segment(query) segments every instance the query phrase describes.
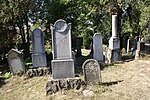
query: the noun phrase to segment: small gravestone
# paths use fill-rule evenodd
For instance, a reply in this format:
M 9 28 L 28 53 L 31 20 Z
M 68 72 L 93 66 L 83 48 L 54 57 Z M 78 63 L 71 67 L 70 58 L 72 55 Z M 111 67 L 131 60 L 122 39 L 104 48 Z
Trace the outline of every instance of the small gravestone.
M 103 38 L 101 34 L 99 33 L 95 33 L 93 37 L 93 58 L 97 60 L 98 61 L 104 62 L 102 61 L 104 61 L 103 56 L 103 47 L 102 38 Z
M 138 60 L 140 56 L 142 56 L 145 52 L 145 42 L 144 41 L 140 41 L 138 42 L 137 43 L 137 50 L 135 52 L 135 60 Z
M 6 54 L 9 65 L 10 70 L 13 75 L 20 74 L 24 73 L 25 72 L 25 68 L 23 64 L 23 62 L 22 53 L 15 49 L 12 49 Z
M 36 28 L 37 29 L 34 29 L 31 36 L 32 36 L 32 52 L 33 50 L 32 59 L 33 66 L 34 68 L 39 67 L 47 67 L 47 61 L 45 51 L 44 42 L 44 38 L 43 33 L 40 29 Z
M 98 61 L 97 61 L 94 59 L 89 59 L 85 61 L 82 66 L 84 77 L 84 79 L 87 85 L 98 85 L 102 82 L 101 79 L 100 65 L 99 65 Z

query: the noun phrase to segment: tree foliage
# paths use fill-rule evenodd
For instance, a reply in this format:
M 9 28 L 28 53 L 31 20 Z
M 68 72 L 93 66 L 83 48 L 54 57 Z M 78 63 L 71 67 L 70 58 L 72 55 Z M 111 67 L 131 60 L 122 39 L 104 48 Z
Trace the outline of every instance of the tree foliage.
M 30 35 L 29 30 L 30 32 L 29 23 L 33 24 L 32 29 L 39 26 L 44 25 L 46 26 L 45 32 L 47 39 L 50 38 L 50 23 L 54 23 L 55 21 L 59 19 L 63 19 L 67 21 L 68 23 L 72 23 L 72 31 L 73 37 L 82 36 L 84 40 L 83 41 L 84 46 L 88 46 L 91 41 L 92 37 L 95 32 L 98 32 L 102 34 L 104 38 L 104 43 L 107 44 L 108 40 L 111 35 L 111 16 L 114 14 L 118 15 L 118 27 L 119 25 L 118 31 L 119 37 L 122 37 L 126 35 L 140 35 L 145 36 L 147 33 L 148 22 L 148 18 L 150 13 L 150 4 L 149 0 L 1 0 L 0 3 L 0 29 L 1 27 L 0 34 L 0 39 L 1 47 L 4 46 L 9 46 L 10 43 L 14 43 L 19 42 L 26 46 L 22 49 L 26 49 L 26 47 L 28 47 L 26 51 L 29 52 L 30 39 Z M 18 31 L 16 28 L 17 26 L 19 29 Z

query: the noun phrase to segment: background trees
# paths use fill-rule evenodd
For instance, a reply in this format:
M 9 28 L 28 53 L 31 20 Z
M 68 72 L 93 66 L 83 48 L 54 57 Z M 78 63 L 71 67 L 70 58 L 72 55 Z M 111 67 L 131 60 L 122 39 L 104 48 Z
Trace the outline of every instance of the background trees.
M 21 49 L 23 50 L 25 55 L 27 56 L 29 55 L 30 39 L 30 31 L 35 28 L 41 26 L 45 26 L 44 32 L 45 32 L 46 37 L 46 41 L 50 41 L 50 31 L 49 27 L 50 23 L 54 23 L 57 19 L 61 19 L 60 18 L 72 23 L 72 31 L 73 37 L 82 36 L 83 38 L 83 45 L 84 47 L 88 47 L 93 35 L 95 32 L 99 32 L 103 35 L 105 44 L 108 44 L 108 40 L 111 35 L 111 15 L 116 13 L 119 17 L 119 24 L 118 22 L 119 30 L 119 37 L 139 35 L 144 36 L 147 34 L 148 20 L 149 15 L 150 11 L 150 4 L 149 0 L 1 0 L 0 3 L 0 49 L 3 50 L 2 48 L 8 48 L 13 46 L 17 43 L 20 44 Z M 31 27 L 28 25 L 32 24 L 32 26 Z

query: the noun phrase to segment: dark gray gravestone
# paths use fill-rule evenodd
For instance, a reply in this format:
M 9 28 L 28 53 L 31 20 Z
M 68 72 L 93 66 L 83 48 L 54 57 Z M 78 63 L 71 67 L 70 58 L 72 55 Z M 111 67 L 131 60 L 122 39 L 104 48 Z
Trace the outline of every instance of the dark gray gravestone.
M 84 79 L 87 85 L 97 85 L 101 83 L 101 77 L 100 66 L 97 60 L 93 59 L 89 59 L 85 61 L 82 66 L 83 69 Z
M 101 34 L 99 33 L 95 33 L 93 37 L 93 58 L 97 60 L 98 61 L 104 62 L 102 61 L 104 61 L 103 56 L 103 44 L 102 40 L 103 38 Z
M 6 54 L 9 65 L 10 70 L 13 75 L 19 74 L 25 71 L 25 69 L 23 63 L 22 53 L 15 49 L 12 49 Z
M 31 36 L 32 36 L 32 51 L 33 49 L 32 59 L 33 67 L 47 67 L 47 61 L 45 51 L 44 43 L 44 39 L 43 32 L 39 29 L 34 29 Z
M 51 24 L 52 40 L 52 45 L 53 59 L 51 63 L 52 65 L 52 71 L 53 79 L 69 78 L 73 78 L 74 76 L 74 62 L 72 58 L 71 43 L 71 24 L 67 24 L 65 20 L 60 19 L 55 22 L 54 26 L 52 25 Z
M 77 57 L 78 57 L 82 55 L 81 49 L 82 43 L 82 37 L 76 37 L 75 39 L 76 43 L 77 55 L 76 53 Z
M 137 43 L 137 50 L 141 51 L 145 50 L 145 42 L 144 41 L 140 41 L 138 42 Z

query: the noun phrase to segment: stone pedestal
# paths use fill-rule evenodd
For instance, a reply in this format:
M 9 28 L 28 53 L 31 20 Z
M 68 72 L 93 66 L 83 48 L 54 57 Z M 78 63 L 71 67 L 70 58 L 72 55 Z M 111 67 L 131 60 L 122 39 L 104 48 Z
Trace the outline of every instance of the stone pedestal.
M 61 90 L 75 89 L 79 90 L 77 89 L 80 89 L 81 85 L 84 83 L 80 78 L 76 77 L 75 78 L 71 78 L 61 79 L 52 79 L 48 80 L 47 84 L 46 85 L 46 95 L 50 94 L 55 93 Z
M 115 37 L 111 37 L 109 41 L 109 50 L 110 52 L 108 53 L 111 53 L 110 56 L 109 56 L 111 61 L 108 62 L 113 62 L 121 60 L 121 56 L 120 47 L 120 40 L 119 39 Z
M 110 55 L 108 57 L 109 63 L 121 60 L 121 56 L 120 45 L 120 41 L 117 35 L 118 34 L 117 29 L 118 31 L 117 26 L 117 15 L 112 15 L 112 35 L 110 39 L 109 40 L 109 44 L 108 51 L 109 51 L 107 55 Z
M 33 66 L 36 67 L 46 67 L 47 66 L 47 62 L 46 55 L 45 53 L 43 54 L 32 54 L 32 58 Z
M 73 59 L 64 59 L 62 60 L 52 60 L 51 65 L 52 63 L 52 73 L 53 79 L 68 78 L 73 78 L 74 76 L 74 63 Z

